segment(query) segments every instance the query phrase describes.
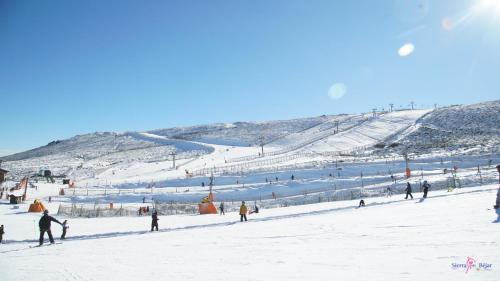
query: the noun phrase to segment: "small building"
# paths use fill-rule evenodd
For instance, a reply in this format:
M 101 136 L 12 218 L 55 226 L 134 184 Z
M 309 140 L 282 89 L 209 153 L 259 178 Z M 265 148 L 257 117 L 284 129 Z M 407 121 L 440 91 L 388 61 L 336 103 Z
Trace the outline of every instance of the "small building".
M 8 172 L 8 171 L 1 168 L 0 169 L 0 183 L 4 182 L 6 177 L 6 175 Z

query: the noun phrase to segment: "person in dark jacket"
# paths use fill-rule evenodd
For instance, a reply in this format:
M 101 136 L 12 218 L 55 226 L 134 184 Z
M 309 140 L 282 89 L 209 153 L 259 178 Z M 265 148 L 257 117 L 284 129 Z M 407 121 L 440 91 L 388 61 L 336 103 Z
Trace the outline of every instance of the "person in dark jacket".
M 224 207 L 224 203 L 222 201 L 219 206 L 220 214 L 221 215 L 225 215 Z
M 64 240 L 66 235 L 67 229 L 70 227 L 67 224 L 67 220 L 63 220 L 65 221 L 62 224 L 62 232 L 61 239 L 63 239 Z
M 48 210 L 44 210 L 43 215 L 40 219 L 39 222 L 40 235 L 39 240 L 39 246 L 43 245 L 45 232 L 47 232 L 49 239 L 50 243 L 53 244 L 54 240 L 51 231 L 51 223 L 52 221 L 62 225 L 59 221 L 48 214 Z
M 158 225 L 158 219 L 159 221 L 158 217 L 157 212 L 155 209 L 152 214 L 152 220 L 151 231 L 153 231 L 155 227 L 157 232 L 158 230 L 159 232 Z
M 405 199 L 408 199 L 408 196 L 410 196 L 412 200 L 413 198 L 413 197 L 411 193 L 412 193 L 412 188 L 409 182 L 407 182 L 407 188 L 405 189 L 406 193 L 406 195 Z
M 359 203 L 359 204 L 358 208 L 363 207 L 365 207 L 365 203 L 363 199 L 361 199 Z
M 5 232 L 4 231 L 4 225 L 1 225 L 0 228 L 0 245 L 3 241 L 3 236 Z
M 500 187 L 497 192 L 496 199 L 496 204 L 494 206 L 495 211 L 498 216 L 495 222 L 500 223 Z
M 429 188 L 432 186 L 425 180 L 423 184 L 423 189 L 424 195 L 423 193 L 423 198 L 427 198 L 427 195 Z

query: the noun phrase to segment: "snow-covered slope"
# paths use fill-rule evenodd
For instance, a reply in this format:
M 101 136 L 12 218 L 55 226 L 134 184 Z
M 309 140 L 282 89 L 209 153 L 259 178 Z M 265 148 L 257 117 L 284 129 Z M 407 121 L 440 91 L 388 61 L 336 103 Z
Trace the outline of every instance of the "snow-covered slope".
M 309 146 L 308 148 L 314 151 L 320 152 L 323 151 L 338 151 L 354 149 L 361 147 L 367 147 L 372 146 L 407 128 L 415 123 L 420 117 L 429 112 L 429 110 L 406 110 L 404 111 L 400 111 L 388 113 L 367 120 L 345 131 L 342 131 L 335 135 L 330 136 Z
M 495 101 L 469 105 L 460 105 L 441 108 L 432 111 L 417 122 L 416 126 L 404 134 L 397 136 L 386 144 L 394 143 L 404 144 L 410 152 L 424 152 L 430 149 L 436 149 L 436 148 L 449 150 L 466 149 L 477 146 L 486 148 L 486 150 L 500 146 L 500 100 Z
M 294 119 L 290 120 L 269 121 L 263 122 L 237 122 L 229 124 L 218 124 L 176 128 L 155 130 L 150 132 L 152 133 L 165 136 L 176 139 L 182 139 L 207 143 L 225 145 L 244 146 L 255 145 L 259 143 L 262 136 L 264 142 L 269 142 L 277 138 L 321 124 L 332 117 L 324 115 L 318 117 Z

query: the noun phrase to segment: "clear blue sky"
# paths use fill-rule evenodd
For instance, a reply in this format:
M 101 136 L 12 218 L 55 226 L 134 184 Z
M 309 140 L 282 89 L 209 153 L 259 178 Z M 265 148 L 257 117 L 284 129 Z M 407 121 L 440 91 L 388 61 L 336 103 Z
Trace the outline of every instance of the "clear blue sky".
M 495 0 L 448 0 L 436 1 L 414 0 L 343 0 L 320 0 L 182 1 L 13 1 L 0 0 L 0 106 L 1 110 L 0 155 L 44 145 L 50 141 L 88 132 L 141 130 L 208 123 L 296 118 L 339 113 L 355 113 L 388 106 L 387 104 L 406 105 L 413 100 L 419 105 L 470 103 L 498 99 L 500 90 L 500 5 L 494 4 Z M 334 100 L 328 95 L 330 87 L 336 83 L 345 84 L 346 94 Z M 416 48 L 409 56 L 398 56 L 398 48 L 409 42 Z

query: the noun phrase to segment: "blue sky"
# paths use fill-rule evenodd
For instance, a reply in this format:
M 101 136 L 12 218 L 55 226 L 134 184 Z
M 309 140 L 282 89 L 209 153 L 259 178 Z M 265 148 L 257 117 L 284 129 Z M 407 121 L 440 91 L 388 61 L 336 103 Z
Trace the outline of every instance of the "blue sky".
M 354 113 L 385 107 L 390 103 L 407 106 L 410 101 L 422 106 L 474 103 L 499 98 L 500 48 L 500 7 L 495 0 L 444 0 L 440 1 L 410 0 L 296 1 L 292 0 L 212 1 L 10 1 L 0 0 L 0 102 L 2 127 L 0 135 L 0 155 L 44 145 L 50 141 L 88 132 L 141 130 L 218 122 L 284 119 L 341 113 Z M 341 98 L 329 98 L 328 91 L 334 84 L 343 86 L 345 93 Z M 398 56 L 398 48 L 410 42 L 416 49 L 405 57 Z

